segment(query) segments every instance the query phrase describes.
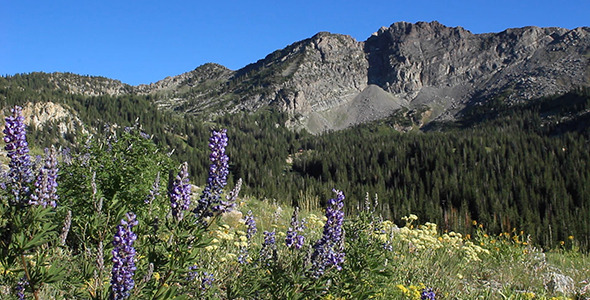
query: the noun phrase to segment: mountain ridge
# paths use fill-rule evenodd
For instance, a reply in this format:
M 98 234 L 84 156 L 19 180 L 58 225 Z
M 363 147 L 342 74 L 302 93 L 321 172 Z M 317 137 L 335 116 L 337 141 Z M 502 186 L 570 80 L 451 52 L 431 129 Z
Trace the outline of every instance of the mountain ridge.
M 272 53 L 266 57 L 235 72 L 226 82 L 221 94 L 233 100 L 224 102 L 228 111 L 254 111 L 265 106 L 274 106 L 293 115 L 289 126 L 306 129 L 314 133 L 345 128 L 352 125 L 379 119 L 403 106 L 412 109 L 427 107 L 429 119 L 455 120 L 464 108 L 501 96 L 508 101 L 519 101 L 566 92 L 576 87 L 590 85 L 590 27 L 581 27 L 571 30 L 554 27 L 541 28 L 533 26 L 507 29 L 498 33 L 474 34 L 461 27 L 447 27 L 435 21 L 414 23 L 397 22 L 374 33 L 365 41 L 360 42 L 349 36 L 322 32 Z M 351 107 L 355 98 L 362 97 L 364 89 L 370 89 L 373 96 L 364 98 L 370 105 L 348 112 L 347 107 Z M 371 107 L 385 102 L 392 97 L 396 105 L 389 105 L 387 113 L 371 116 Z M 200 106 L 203 102 L 185 97 L 190 106 Z M 223 103 L 224 98 L 206 100 Z
M 305 129 L 312 133 L 343 129 L 353 125 L 382 119 L 400 110 L 419 110 L 423 112 L 424 125 L 433 120 L 458 120 L 464 109 L 499 97 L 508 102 L 517 102 L 567 92 L 578 87 L 590 86 L 590 27 L 581 27 L 570 30 L 556 27 L 543 28 L 532 26 L 507 29 L 498 33 L 474 34 L 461 27 L 448 27 L 434 21 L 413 23 L 397 22 L 380 29 L 364 41 L 358 41 L 348 35 L 321 32 L 271 53 L 265 57 L 238 70 L 231 70 L 219 64 L 208 63 L 182 74 L 168 77 L 154 83 L 132 86 L 102 77 L 77 76 L 70 73 L 53 73 L 50 78 L 54 84 L 45 88 L 61 89 L 69 93 L 89 96 L 106 95 L 116 96 L 133 94 L 150 96 L 159 107 L 182 113 L 210 117 L 243 111 L 252 112 L 269 107 L 291 115 L 286 125 L 296 129 Z

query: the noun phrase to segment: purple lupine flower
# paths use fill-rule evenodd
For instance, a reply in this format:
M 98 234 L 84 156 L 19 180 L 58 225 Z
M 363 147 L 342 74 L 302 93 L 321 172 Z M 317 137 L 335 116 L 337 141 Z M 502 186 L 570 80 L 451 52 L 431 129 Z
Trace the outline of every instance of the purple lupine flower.
M 133 276 L 136 270 L 135 261 L 135 256 L 136 252 L 133 244 L 137 237 L 132 228 L 138 224 L 135 214 L 130 211 L 117 227 L 117 231 L 114 237 L 113 242 L 114 249 L 112 251 L 113 259 L 112 257 L 113 264 L 111 282 L 112 294 L 112 299 L 124 299 L 130 296 L 130 292 L 134 286 Z
M 324 274 L 325 270 L 330 267 L 334 267 L 338 270 L 341 270 L 341 265 L 344 261 L 344 255 L 343 238 L 344 232 L 342 227 L 344 218 L 343 207 L 344 194 L 340 191 L 334 189 L 334 191 L 337 195 L 335 199 L 330 199 L 326 211 L 326 216 L 327 220 L 325 224 L 322 237 L 313 245 L 314 251 L 311 257 L 312 263 L 312 276 L 317 278 Z
M 226 200 L 227 200 L 224 205 L 229 208 L 230 206 L 231 208 L 235 207 L 235 203 L 239 194 L 242 184 L 242 180 L 243 179 L 239 178 L 233 189 L 230 191 L 228 195 L 226 195 Z
M 58 197 L 57 192 L 57 181 L 58 171 L 57 164 L 58 164 L 56 151 L 54 147 L 49 148 L 51 149 L 45 148 L 45 157 L 43 166 L 40 168 L 39 173 L 34 184 L 35 188 L 29 203 L 32 205 L 41 205 L 46 208 L 49 205 L 55 208 L 57 204 Z
M 247 239 L 250 241 L 254 235 L 257 231 L 257 227 L 256 222 L 253 216 L 253 214 L 251 210 L 249 210 L 245 218 L 245 223 L 247 226 Z
M 186 280 L 188 281 L 192 281 L 196 279 L 198 274 L 198 267 L 197 265 L 193 265 L 189 267 L 189 271 L 187 274 Z
M 156 197 L 160 195 L 160 172 L 158 172 L 154 181 L 148 195 L 144 201 L 145 204 L 150 204 Z
M 232 209 L 235 203 L 221 200 L 220 195 L 227 182 L 228 168 L 228 157 L 225 153 L 225 148 L 227 145 L 228 139 L 226 134 L 227 130 L 225 129 L 219 131 L 213 130 L 209 142 L 209 146 L 211 150 L 210 159 L 211 162 L 209 170 L 209 175 L 206 186 L 199 201 L 199 205 L 195 211 L 195 213 L 199 219 L 203 219 L 214 215 L 214 214 L 227 212 Z
M 212 285 L 215 280 L 214 274 L 204 271 L 203 272 L 201 276 L 201 281 L 200 288 L 202 292 L 205 292 L 208 288 L 212 286 Z
M 60 244 L 63 246 L 65 245 L 67 237 L 69 233 L 71 226 L 72 216 L 72 212 L 73 211 L 69 210 L 68 211 L 65 218 L 61 233 L 59 237 Z
M 305 227 L 303 221 L 298 221 L 298 214 L 300 208 L 296 207 L 293 213 L 290 225 L 291 225 L 286 234 L 285 243 L 286 241 L 286 246 L 290 248 L 301 249 L 303 246 L 305 238 L 301 233 Z
M 32 180 L 31 165 L 28 144 L 26 140 L 26 130 L 22 113 L 22 108 L 16 105 L 11 111 L 13 114 L 5 118 L 6 123 L 3 131 L 4 135 L 5 149 L 10 160 L 9 165 L 9 170 L 8 175 L 11 192 L 15 197 L 14 203 L 24 205 L 30 190 L 28 185 Z
M 192 281 L 197 280 L 201 281 L 199 287 L 202 292 L 205 292 L 208 288 L 212 286 L 212 285 L 215 280 L 214 274 L 206 271 L 199 272 L 198 269 L 199 269 L 197 265 L 193 265 L 189 267 L 189 271 L 187 275 L 187 281 Z
M 254 235 L 257 231 L 257 228 L 255 219 L 254 219 L 252 211 L 250 210 L 247 214 L 244 220 L 247 227 L 246 237 L 247 239 L 247 246 L 245 247 L 241 247 L 240 251 L 240 255 L 238 257 L 238 262 L 242 264 L 243 264 L 247 263 L 248 253 L 248 249 L 251 243 L 251 241 Z
M 61 153 L 62 163 L 66 165 L 70 165 L 72 162 L 72 160 L 71 149 L 67 147 L 61 149 Z
M 272 260 L 275 256 L 276 258 L 276 240 L 275 236 L 276 236 L 274 229 L 272 232 L 264 231 L 264 241 L 262 245 L 262 247 L 260 251 L 260 260 L 264 262 L 268 265 L 270 260 Z
M 16 294 L 19 300 L 21 300 L 25 299 L 25 295 L 24 290 L 25 290 L 25 286 L 29 285 L 29 283 L 25 277 L 22 277 L 18 282 L 15 288 Z
M 9 182 L 8 171 L 3 168 L 0 168 L 0 189 L 5 190 L 7 189 L 7 183 Z
M 435 295 L 434 291 L 430 288 L 424 288 L 421 293 L 421 300 L 435 300 Z
M 173 217 L 178 220 L 183 220 L 184 211 L 188 210 L 190 205 L 191 191 L 191 187 L 189 182 L 188 173 L 188 165 L 186 161 L 180 166 L 180 170 L 179 172 L 174 180 L 170 182 L 169 187 L 169 193 L 171 205 L 171 209 Z

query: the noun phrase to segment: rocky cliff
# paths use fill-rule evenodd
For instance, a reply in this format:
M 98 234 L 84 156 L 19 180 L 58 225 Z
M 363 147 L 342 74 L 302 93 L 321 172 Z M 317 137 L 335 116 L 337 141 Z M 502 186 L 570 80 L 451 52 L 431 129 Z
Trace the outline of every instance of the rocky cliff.
M 339 129 L 355 124 L 383 118 L 403 107 L 425 111 L 428 120 L 457 118 L 465 107 L 498 97 L 508 101 L 519 101 L 568 91 L 576 87 L 590 85 L 590 28 L 586 27 L 574 29 L 529 27 L 509 29 L 499 33 L 474 34 L 460 27 L 450 28 L 436 22 L 420 22 L 415 24 L 400 22 L 382 28 L 362 43 L 349 36 L 324 32 L 271 53 L 266 58 L 237 71 L 230 71 L 221 66 L 208 64 L 194 71 L 150 85 L 149 89 L 139 87 L 144 92 L 155 93 L 173 89 L 174 93 L 160 100 L 160 104 L 194 113 L 205 112 L 209 107 L 231 112 L 256 110 L 266 106 L 274 106 L 293 115 L 290 126 L 304 127 L 313 132 Z M 192 85 L 179 83 L 192 81 Z
M 384 118 L 401 111 L 424 124 L 434 120 L 452 120 L 460 117 L 464 108 L 493 99 L 515 102 L 569 91 L 580 86 L 590 86 L 590 27 L 572 29 L 531 27 L 508 29 L 499 33 L 474 34 L 460 27 L 450 28 L 436 22 L 424 22 L 414 23 L 398 22 L 374 32 L 366 41 L 357 41 L 350 36 L 323 32 L 274 52 L 264 58 L 237 71 L 230 70 L 218 64 L 209 63 L 181 75 L 168 77 L 155 83 L 132 87 L 115 80 L 64 73 L 49 74 L 50 86 L 41 89 L 59 89 L 70 93 L 90 96 L 135 94 L 150 95 L 150 99 L 163 108 L 185 113 L 209 117 L 220 114 L 259 110 L 268 106 L 290 113 L 291 118 L 287 125 L 316 133 L 327 130 L 337 130 L 356 124 Z
M 499 33 L 481 34 L 473 34 L 462 28 L 448 28 L 436 22 L 411 24 L 407 23 L 397 23 L 376 33 L 365 42 L 365 50 L 368 55 L 369 65 L 369 82 L 379 85 L 386 91 L 409 101 L 411 105 L 426 105 L 433 108 L 441 108 L 438 115 L 453 117 L 466 105 L 492 98 L 501 94 L 509 100 L 523 100 L 568 91 L 577 86 L 589 84 L 590 28 L 578 28 L 570 31 L 560 28 L 547 28 L 529 27 L 507 30 Z

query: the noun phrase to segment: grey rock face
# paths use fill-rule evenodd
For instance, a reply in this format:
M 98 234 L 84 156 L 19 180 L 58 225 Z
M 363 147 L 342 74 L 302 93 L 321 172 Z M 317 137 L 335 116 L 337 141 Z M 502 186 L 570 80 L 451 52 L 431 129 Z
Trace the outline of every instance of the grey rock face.
M 254 111 L 266 106 L 275 106 L 293 116 L 290 126 L 303 127 L 313 132 L 342 129 L 348 126 L 383 118 L 400 108 L 427 108 L 430 119 L 455 119 L 465 107 L 500 96 L 506 101 L 520 101 L 568 91 L 576 87 L 590 85 L 590 28 L 586 27 L 574 29 L 526 27 L 506 30 L 499 33 L 474 34 L 460 27 L 452 28 L 444 26 L 437 22 L 415 24 L 400 22 L 380 29 L 364 42 L 359 42 L 348 36 L 323 32 L 270 54 L 265 58 L 234 72 L 218 65 L 207 64 L 193 71 L 147 86 L 135 87 L 141 93 L 161 93 L 161 106 L 180 107 L 190 113 L 206 112 L 210 108 L 222 108 L 225 112 Z
M 500 33 L 481 34 L 475 35 L 462 28 L 448 28 L 436 22 L 428 23 L 395 23 L 390 28 L 381 30 L 366 41 L 365 46 L 369 61 L 369 82 L 379 85 L 387 91 L 409 101 L 412 104 L 424 104 L 428 105 L 439 102 L 446 108 L 439 113 L 453 116 L 469 102 L 484 101 L 505 91 L 508 99 L 528 99 L 568 91 L 577 86 L 590 84 L 588 76 L 590 37 L 590 28 L 580 28 L 570 31 L 560 28 L 547 28 L 529 27 L 506 30 Z
M 555 272 L 551 272 L 545 275 L 545 286 L 548 291 L 552 293 L 556 293 L 566 295 L 570 295 L 575 294 L 576 291 L 574 285 L 574 281 L 571 277 Z
M 57 72 L 49 74 L 49 82 L 53 85 L 53 88 L 73 94 L 80 94 L 90 96 L 100 96 L 104 95 L 117 96 L 127 94 L 133 92 L 133 87 L 129 85 L 121 83 L 120 81 L 102 77 L 90 76 L 83 76 L 70 73 L 64 73 Z

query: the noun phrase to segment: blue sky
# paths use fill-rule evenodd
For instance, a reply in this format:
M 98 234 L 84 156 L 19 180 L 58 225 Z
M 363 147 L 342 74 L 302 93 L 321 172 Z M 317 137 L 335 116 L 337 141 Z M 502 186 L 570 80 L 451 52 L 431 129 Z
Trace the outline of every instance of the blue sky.
M 371 1 L 325 1 L 321 0 L 277 1 L 231 1 L 215 0 L 207 1 L 169 0 L 165 1 L 87 0 L 68 1 L 62 0 L 40 1 L 14 0 L 0 0 L 0 76 L 38 71 L 49 72 L 62 72 L 109 77 L 134 85 L 153 82 L 189 71 L 207 62 L 214 62 L 236 70 L 294 42 L 310 37 L 319 31 L 347 34 L 362 42 L 382 26 L 388 26 L 395 22 L 438 21 L 447 26 L 461 26 L 474 33 L 498 32 L 508 28 L 528 26 L 573 28 L 590 25 L 590 0 L 484 1 L 475 0 L 465 1 Z

